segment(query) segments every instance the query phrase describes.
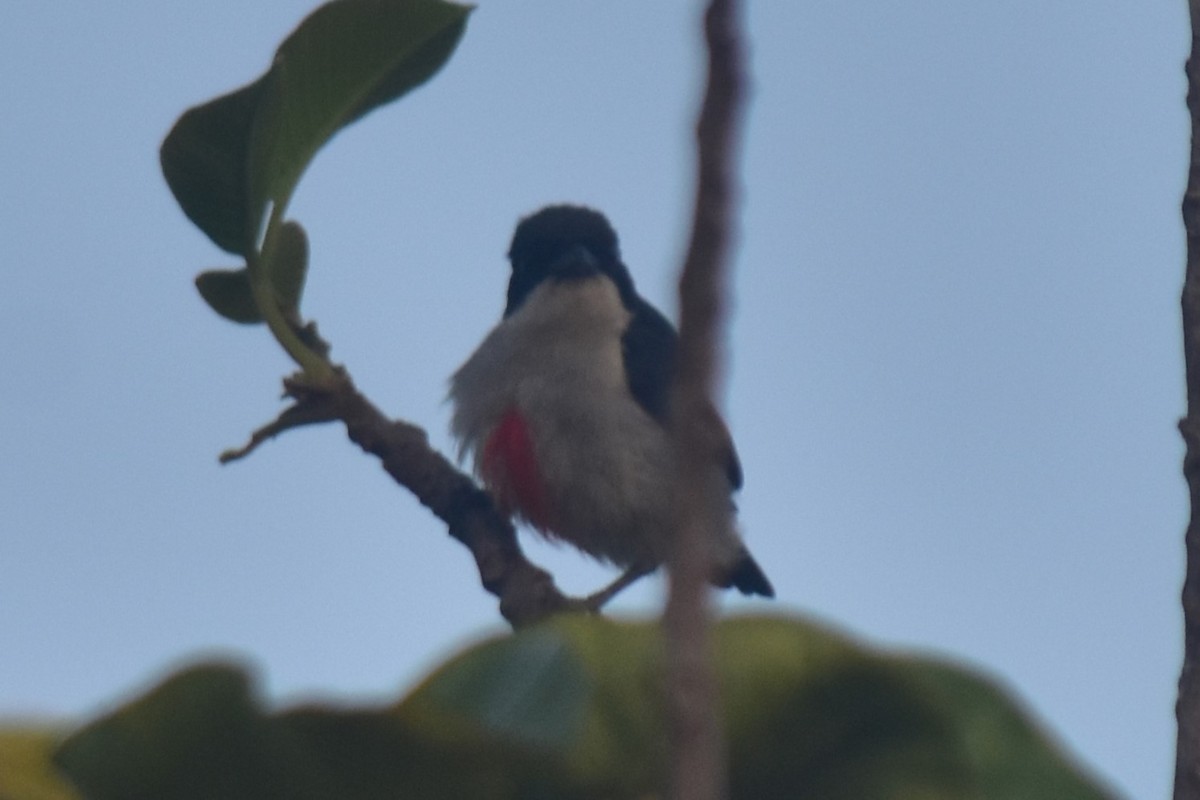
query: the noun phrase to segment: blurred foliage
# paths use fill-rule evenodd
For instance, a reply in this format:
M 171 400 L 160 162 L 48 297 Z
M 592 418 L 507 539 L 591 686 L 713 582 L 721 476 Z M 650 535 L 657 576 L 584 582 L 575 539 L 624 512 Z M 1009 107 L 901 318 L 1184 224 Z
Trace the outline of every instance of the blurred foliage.
M 301 708 L 269 713 L 255 695 L 246 669 L 230 664 L 203 664 L 183 670 L 131 703 L 77 731 L 53 752 L 55 763 L 93 800 L 189 800 L 275 797 L 356 800 L 410 797 L 491 799 L 658 798 L 668 751 L 664 723 L 662 644 L 657 625 L 572 616 L 485 642 L 448 661 L 395 706 L 373 709 Z M 879 653 L 808 621 L 770 617 L 742 617 L 717 625 L 717 658 L 729 755 L 732 799 L 893 800 L 1097 800 L 1114 797 L 1068 760 L 1007 694 L 990 681 L 939 660 Z M 36 732 L 0 737 L 0 799 L 73 797 L 47 767 L 55 736 Z
M 52 754 L 64 736 L 62 731 L 33 725 L 25 726 L 0 721 L 0 800 L 76 800 L 81 797 L 55 768 L 51 759 Z

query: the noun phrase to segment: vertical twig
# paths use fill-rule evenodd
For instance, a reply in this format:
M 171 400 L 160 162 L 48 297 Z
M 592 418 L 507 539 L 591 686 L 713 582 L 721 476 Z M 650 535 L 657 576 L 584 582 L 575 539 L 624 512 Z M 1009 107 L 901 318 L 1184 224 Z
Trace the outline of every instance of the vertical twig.
M 721 738 L 709 627 L 708 580 L 711 570 L 705 545 L 722 512 L 704 468 L 712 460 L 711 439 L 704 434 L 704 411 L 711 401 L 724 316 L 725 271 L 731 244 L 735 199 L 735 157 L 743 91 L 743 51 L 736 0 L 712 0 L 704 17 L 708 56 L 708 80 L 697 129 L 699 167 L 691 238 L 680 282 L 680 348 L 673 411 L 674 431 L 681 464 L 677 500 L 678 529 L 670 572 L 670 591 L 663 621 L 667 640 L 668 686 L 672 740 L 671 795 L 676 800 L 715 800 L 726 793 L 724 746 Z
M 1192 35 L 1191 53 L 1187 65 L 1188 89 L 1187 102 L 1192 124 L 1190 164 L 1182 210 L 1187 242 L 1186 269 L 1181 305 L 1183 326 L 1187 403 L 1187 416 L 1179 423 L 1186 445 L 1184 473 L 1189 487 L 1191 515 L 1186 534 L 1186 571 L 1182 597 L 1184 617 L 1184 655 L 1176 710 L 1178 726 L 1177 754 L 1174 793 L 1175 800 L 1200 800 L 1200 41 L 1197 34 L 1200 27 L 1200 0 L 1189 0 Z

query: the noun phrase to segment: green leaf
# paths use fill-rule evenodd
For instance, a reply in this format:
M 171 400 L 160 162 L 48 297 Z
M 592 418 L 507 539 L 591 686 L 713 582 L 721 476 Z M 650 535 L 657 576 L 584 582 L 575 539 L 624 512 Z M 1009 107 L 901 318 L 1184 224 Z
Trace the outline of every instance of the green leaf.
M 278 49 L 255 120 L 250 147 L 249 169 L 250 213 L 257 226 L 270 205 L 279 217 L 312 157 L 337 131 L 377 107 L 401 96 L 433 76 L 453 52 L 464 30 L 470 7 L 436 0 L 332 0 L 307 17 Z
M 734 798 L 790 798 L 800 791 L 814 799 L 850 798 L 901 800 L 909 797 L 955 799 L 979 798 L 962 746 L 949 720 L 885 660 L 826 629 L 774 618 L 744 618 L 718 626 L 719 667 L 730 751 L 730 783 Z
M 267 276 L 268 284 L 281 309 L 298 317 L 298 312 L 307 272 L 308 258 L 308 243 L 304 228 L 294 221 L 288 221 L 279 228 L 279 242 Z M 198 275 L 195 281 L 198 290 L 210 307 L 223 317 L 242 324 L 254 324 L 264 322 L 264 317 L 255 299 L 248 270 L 244 268 L 237 270 L 209 270 Z
M 555 631 L 546 629 L 521 637 L 510 637 L 478 652 L 476 657 L 457 660 L 426 688 L 422 702 L 432 703 L 442 712 L 460 714 L 478 724 L 485 733 L 497 735 L 519 745 L 550 749 L 568 745 L 579 733 L 586 710 L 585 701 L 590 688 L 588 678 L 574 649 Z
M 474 752 L 500 753 L 503 747 L 519 747 L 532 767 L 514 759 L 508 775 L 520 788 L 515 797 L 575 798 L 580 797 L 642 797 L 661 787 L 665 773 L 666 736 L 661 714 L 660 649 L 656 625 L 617 624 L 600 618 L 565 618 L 477 646 L 441 668 L 397 707 L 396 713 L 424 735 L 458 743 L 463 749 L 472 743 Z
M 425 800 L 523 800 L 508 776 L 513 770 L 535 771 L 536 766 L 514 749 L 498 746 L 483 750 L 416 733 L 390 710 L 363 711 L 303 708 L 276 714 L 267 714 L 252 689 L 245 669 L 215 662 L 191 667 L 171 677 L 143 697 L 76 732 L 58 749 L 55 760 L 90 800 L 258 800 L 275 797 L 302 800 L 383 800 L 387 798 L 421 798 Z
M 250 85 L 185 112 L 170 131 L 161 148 L 160 161 L 168 185 L 187 216 L 222 249 L 252 259 L 268 208 L 280 218 L 301 175 L 318 149 L 341 128 L 420 85 L 438 71 L 452 53 L 462 35 L 470 7 L 437 0 L 331 0 L 305 19 L 280 47 L 268 72 Z
M 279 229 L 279 241 L 267 276 L 274 295 L 284 312 L 298 312 L 308 269 L 308 242 L 306 233 L 299 223 L 287 220 Z
M 245 673 L 228 664 L 207 664 L 180 672 L 118 712 L 101 719 L 63 742 L 54 758 L 90 800 L 149 798 L 196 800 L 219 797 L 234 800 L 272 796 L 271 776 L 260 769 L 269 740 Z
M 200 273 L 195 280 L 196 286 L 202 297 L 214 311 L 229 320 L 244 324 L 262 323 L 264 319 L 254 299 L 248 270 L 244 268 L 236 270 L 210 270 Z
M 160 150 L 160 163 L 168 186 L 188 218 L 222 249 L 245 257 L 254 249 L 249 224 L 247 183 L 250 133 L 264 83 L 261 78 L 250 85 L 185 112 L 176 123 L 164 141 Z
M 1024 800 L 1028 798 L 1055 798 L 1059 800 L 1090 800 L 1104 796 L 1093 782 L 1087 780 L 1055 741 L 1038 728 L 1024 711 L 993 682 L 953 665 L 933 659 L 914 659 L 906 665 L 902 659 L 900 665 L 928 694 L 932 701 L 952 719 L 965 746 L 968 758 L 988 800 Z

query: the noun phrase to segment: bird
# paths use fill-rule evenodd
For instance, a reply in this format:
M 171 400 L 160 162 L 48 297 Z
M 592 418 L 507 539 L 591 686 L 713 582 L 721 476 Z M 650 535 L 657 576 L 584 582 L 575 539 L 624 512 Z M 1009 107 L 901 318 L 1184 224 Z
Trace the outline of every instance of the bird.
M 630 271 L 622 261 L 616 232 L 603 213 L 582 205 L 555 204 L 519 219 L 507 255 L 511 268 L 502 318 L 450 379 L 451 427 L 460 460 L 468 460 L 502 512 L 521 520 L 550 540 L 568 542 L 587 554 L 625 570 L 614 582 L 586 599 L 594 610 L 669 559 L 675 516 L 673 497 L 675 455 L 668 428 L 678 334 L 666 317 L 637 293 Z M 711 405 L 704 414 L 714 446 L 703 472 L 720 504 L 710 542 L 711 584 L 746 594 L 774 597 L 774 588 L 737 533 L 732 494 L 743 485 L 743 471 L 727 426 Z

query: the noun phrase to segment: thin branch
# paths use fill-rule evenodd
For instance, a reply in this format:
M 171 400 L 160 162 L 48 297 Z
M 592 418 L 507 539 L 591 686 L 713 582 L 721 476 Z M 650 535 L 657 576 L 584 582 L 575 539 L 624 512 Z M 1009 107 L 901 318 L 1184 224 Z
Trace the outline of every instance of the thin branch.
M 1187 63 L 1188 90 L 1187 103 L 1192 122 L 1190 168 L 1182 207 L 1187 243 L 1185 283 L 1181 297 L 1187 396 L 1187 417 L 1179 424 L 1187 447 L 1183 469 L 1190 493 L 1191 515 L 1186 534 L 1186 571 L 1182 597 L 1184 617 L 1184 657 L 1179 684 L 1179 694 L 1176 711 L 1178 726 L 1177 754 L 1174 793 L 1175 800 L 1200 800 L 1200 0 L 1189 0 L 1192 34 L 1191 54 Z
M 719 725 L 716 681 L 712 664 L 708 578 L 712 574 L 707 543 L 727 510 L 720 507 L 728 498 L 716 498 L 704 466 L 713 460 L 711 437 L 705 431 L 716 376 L 724 316 L 725 275 L 734 218 L 734 168 L 743 91 L 743 52 L 736 0 L 712 0 L 704 19 L 709 58 L 707 86 L 697 127 L 698 175 L 691 240 L 680 282 L 680 346 L 672 417 L 680 467 L 676 517 L 679 522 L 670 573 L 670 591 L 664 617 L 668 665 L 668 698 L 672 741 L 671 796 L 677 800 L 714 800 L 726 794 L 725 753 Z
M 497 511 L 489 495 L 428 444 L 427 434 L 415 424 L 389 419 L 357 390 L 345 369 L 334 367 L 334 381 L 308 382 L 301 373 L 284 381 L 285 395 L 295 400 L 275 421 L 257 430 L 246 447 L 223 454 L 223 461 L 245 455 L 266 439 L 291 428 L 319 422 L 340 421 L 345 424 L 349 438 L 363 450 L 378 457 L 387 473 L 448 525 L 449 534 L 468 548 L 475 560 L 483 587 L 499 598 L 501 614 L 516 628 L 566 610 L 595 611 L 586 600 L 566 597 L 558 590 L 549 574 L 524 558 L 511 522 Z

